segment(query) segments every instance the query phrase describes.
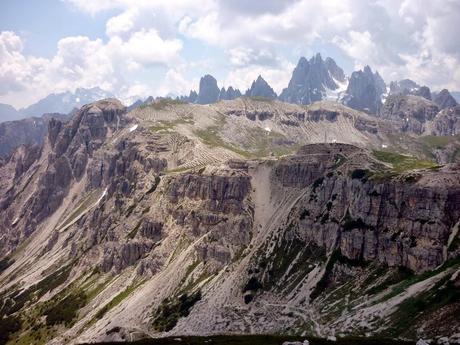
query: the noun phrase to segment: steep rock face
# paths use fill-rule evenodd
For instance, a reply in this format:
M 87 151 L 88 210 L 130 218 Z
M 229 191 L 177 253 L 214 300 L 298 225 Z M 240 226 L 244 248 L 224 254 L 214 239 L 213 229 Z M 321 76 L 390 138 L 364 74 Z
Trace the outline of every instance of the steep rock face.
M 213 76 L 209 75 L 204 75 L 200 80 L 198 96 L 197 95 L 196 103 L 201 104 L 208 104 L 216 102 L 219 98 L 220 91 L 217 85 L 217 81 Z
M 97 102 L 83 107 L 73 118 L 71 122 L 65 125 L 58 120 L 52 118 L 49 123 L 48 139 L 44 151 L 46 162 L 45 168 L 38 177 L 35 188 L 17 213 L 21 216 L 18 218 L 24 232 L 18 232 L 2 229 L 2 233 L 7 233 L 13 235 L 0 247 L 0 251 L 13 248 L 33 233 L 41 223 L 58 209 L 73 183 L 81 179 L 85 172 L 88 161 L 92 156 L 94 151 L 104 143 L 108 133 L 114 130 L 120 123 L 120 117 L 126 110 L 119 101 L 110 99 Z M 13 187 L 9 193 L 19 195 L 25 187 L 19 185 Z M 24 166 L 24 159 L 21 167 L 15 170 L 24 173 L 29 163 Z M 10 207 L 9 202 L 3 207 Z M 33 159 L 38 161 L 38 156 Z
M 308 188 L 308 192 L 299 200 L 295 207 L 295 215 L 291 214 L 288 220 L 294 220 L 293 226 L 304 241 L 312 243 L 328 252 L 339 249 L 344 256 L 351 260 L 377 261 L 388 266 L 403 266 L 417 272 L 421 272 L 434 269 L 447 259 L 445 252 L 452 229 L 460 217 L 460 211 L 455 206 L 460 197 L 459 183 L 452 180 L 460 170 L 431 173 L 414 183 L 407 183 L 405 178 L 373 179 L 372 172 L 385 168 L 363 156 L 361 150 L 349 145 L 309 145 L 300 150 L 297 156 L 279 162 L 273 169 L 273 179 L 285 187 Z M 338 161 L 342 161 L 342 166 L 336 171 L 330 170 Z M 451 187 L 442 185 L 443 178 L 439 174 L 452 183 Z M 347 162 L 349 156 L 354 156 L 354 162 Z M 426 209 L 431 210 L 427 216 Z
M 48 122 L 52 119 L 58 119 L 65 122 L 68 116 L 61 114 L 46 114 L 41 117 L 37 117 L 8 122 L 4 122 L 0 124 L 0 155 L 3 156 L 8 155 L 15 148 L 21 145 L 40 145 L 43 143 L 47 133 L 48 127 Z
M 246 91 L 245 96 L 250 97 L 262 97 L 271 99 L 275 99 L 277 96 L 273 89 L 270 86 L 263 78 L 259 75 L 257 79 L 252 83 L 251 88 Z
M 443 90 L 436 94 L 433 100 L 440 108 L 440 109 L 444 109 L 449 107 L 453 107 L 457 105 L 458 104 L 454 97 L 452 97 L 452 96 L 447 89 L 443 89 Z
M 438 106 L 434 103 L 422 97 L 407 95 L 406 96 L 400 95 L 390 95 L 386 100 L 380 114 L 381 117 L 399 122 L 400 130 L 406 132 L 410 132 L 418 134 L 422 134 L 425 130 L 425 124 L 434 119 L 439 110 Z
M 325 64 L 329 72 L 333 79 L 337 81 L 342 83 L 346 81 L 346 77 L 343 70 L 339 67 L 333 59 L 329 57 L 328 56 L 325 60 Z
M 458 105 L 454 107 L 449 107 L 444 109 L 439 112 L 431 123 L 427 125 L 426 133 L 431 135 L 444 136 L 452 136 L 460 134 L 460 106 Z
M 386 91 L 386 87 L 385 83 L 378 73 L 378 72 L 373 73 L 370 67 L 366 66 L 363 70 L 353 72 L 350 78 L 346 93 L 342 100 L 343 103 L 348 106 L 355 109 L 365 111 L 374 114 L 378 113 L 382 105 L 382 96 Z
M 302 56 L 293 72 L 291 79 L 287 88 L 283 90 L 279 97 L 283 101 L 291 103 L 308 104 L 324 99 L 327 90 L 335 90 L 339 88 L 338 82 L 345 82 L 344 73 L 335 63 L 331 58 L 323 60 L 320 53 L 308 60 Z
M 11 178 L 3 182 L 0 224 L 0 255 L 10 253 L 14 262 L 1 275 L 1 293 L 9 301 L 0 308 L 0 315 L 15 309 L 20 316 L 37 315 L 35 328 L 47 327 L 46 341 L 56 344 L 107 340 L 119 334 L 156 334 L 170 330 L 169 335 L 197 334 L 299 332 L 324 336 L 338 334 L 382 334 L 395 324 L 393 312 L 408 298 L 419 292 L 412 284 L 423 278 L 423 293 L 439 281 L 447 281 L 459 267 L 456 228 L 459 217 L 460 171 L 456 166 L 401 172 L 376 159 L 372 151 L 345 144 L 314 144 L 301 147 L 295 155 L 249 159 L 234 155 L 230 161 L 211 161 L 209 156 L 228 154 L 221 146 L 218 151 L 184 135 L 201 124 L 190 116 L 191 110 L 214 131 L 216 124 L 208 119 L 215 116 L 219 122 L 251 125 L 259 122 L 277 129 L 313 127 L 322 141 L 323 128 L 333 131 L 337 122 L 342 124 L 338 131 L 351 131 L 355 125 L 365 132 L 375 132 L 381 121 L 340 105 L 324 102 L 307 107 L 243 99 L 206 106 L 176 104 L 175 109 L 140 109 L 125 115 L 123 106 L 112 100 L 85 106 L 67 125 L 53 119 L 43 151 L 18 151 L 13 160 L 0 162 L 0 174 Z M 76 291 L 86 296 L 69 324 L 48 327 L 43 309 L 62 303 Z M 174 322 L 164 327 L 164 312 L 188 303 L 186 295 L 195 297 L 186 313 L 174 315 Z M 195 165 L 178 166 L 175 162 L 190 163 L 200 149 L 205 153 Z M 13 232 L 21 234 L 27 229 L 36 233 L 25 243 L 24 236 L 13 239 Z M 152 127 L 152 119 L 168 119 L 164 126 Z M 21 293 L 38 282 L 42 282 L 30 295 Z M 68 276 L 60 277 L 60 270 L 68 268 Z M 11 251 L 23 242 L 25 250 Z M 455 313 L 455 304 L 448 302 L 447 306 Z M 205 131 L 212 140 L 216 132 Z M 404 273 L 410 275 L 407 281 L 400 277 Z M 456 320 L 446 322 L 454 328 Z M 264 140 L 271 135 L 262 131 Z M 412 274 L 434 270 L 424 275 Z

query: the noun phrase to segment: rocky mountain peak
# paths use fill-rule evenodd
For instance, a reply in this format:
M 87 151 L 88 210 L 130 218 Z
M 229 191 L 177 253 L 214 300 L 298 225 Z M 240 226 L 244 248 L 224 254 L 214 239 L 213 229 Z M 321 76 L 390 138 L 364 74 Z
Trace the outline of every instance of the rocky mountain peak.
M 199 104 L 208 104 L 216 102 L 219 98 L 220 90 L 217 84 L 217 80 L 211 75 L 207 74 L 200 79 L 199 90 L 196 102 Z
M 369 112 L 374 114 L 378 113 L 382 106 L 382 97 L 386 91 L 386 85 L 384 81 L 378 73 L 378 72 L 373 73 L 371 68 L 369 66 L 365 66 L 363 70 L 352 72 L 346 92 L 342 100 L 343 103 L 348 106 L 355 109 Z
M 339 67 L 333 59 L 329 57 L 328 56 L 325 60 L 325 64 L 332 77 L 337 81 L 341 82 L 342 83 L 346 82 L 346 77 L 343 70 Z
M 333 59 L 327 57 L 324 61 L 319 53 L 309 60 L 303 57 L 300 58 L 298 63 L 292 74 L 288 87 L 283 90 L 279 98 L 286 102 L 304 104 L 309 104 L 326 98 L 329 90 L 335 91 L 339 88 L 338 82 L 344 82 L 345 78 L 343 70 L 338 67 Z
M 442 109 L 443 109 L 456 106 L 458 104 L 457 102 L 447 89 L 444 89 L 437 94 L 436 94 L 434 98 L 434 102 Z
M 232 100 L 241 96 L 241 92 L 237 89 L 235 89 L 231 86 L 229 86 L 227 90 L 223 86 L 222 88 L 219 95 L 219 100 Z
M 276 93 L 275 92 L 267 82 L 263 79 L 261 75 L 259 75 L 257 79 L 252 83 L 251 88 L 246 91 L 245 95 L 249 97 L 262 97 L 269 98 L 273 99 L 277 97 Z

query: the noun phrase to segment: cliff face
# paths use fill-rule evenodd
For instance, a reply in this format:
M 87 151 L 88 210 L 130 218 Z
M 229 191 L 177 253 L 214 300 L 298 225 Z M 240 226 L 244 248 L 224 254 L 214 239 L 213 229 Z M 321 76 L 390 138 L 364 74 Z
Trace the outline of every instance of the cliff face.
M 0 315 L 19 319 L 27 336 L 37 336 L 46 327 L 49 343 L 121 340 L 148 334 L 189 334 L 303 332 L 320 336 L 339 334 L 372 334 L 410 337 L 452 335 L 459 320 L 450 319 L 441 327 L 432 323 L 460 310 L 455 293 L 431 307 L 418 306 L 412 314 L 405 314 L 404 302 L 420 298 L 440 298 L 436 291 L 458 284 L 459 255 L 458 228 L 460 213 L 460 167 L 453 165 L 439 167 L 389 152 L 375 152 L 349 144 L 325 143 L 301 146 L 295 155 L 249 158 L 232 143 L 221 142 L 229 127 L 239 125 L 235 137 L 242 134 L 242 122 L 284 130 L 341 126 L 363 137 L 379 134 L 376 121 L 348 110 L 312 107 L 303 110 L 296 107 L 282 113 L 279 105 L 263 102 L 264 107 L 255 109 L 253 119 L 247 103 L 243 109 L 200 107 L 198 112 L 182 103 L 173 110 L 154 108 L 153 116 L 140 109 L 128 114 L 117 100 L 104 100 L 84 107 L 66 124 L 52 119 L 44 147 L 32 149 L 21 148 L 0 165 L 1 182 L 0 252 L 1 256 L 0 294 L 5 302 L 0 308 Z M 270 140 L 270 130 L 250 134 Z M 399 319 L 412 320 L 414 326 L 401 328 Z M 228 126 L 218 131 L 223 122 Z

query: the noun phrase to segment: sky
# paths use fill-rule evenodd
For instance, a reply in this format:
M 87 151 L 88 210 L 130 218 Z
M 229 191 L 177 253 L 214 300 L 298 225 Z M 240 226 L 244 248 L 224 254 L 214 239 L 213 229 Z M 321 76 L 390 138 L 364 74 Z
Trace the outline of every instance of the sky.
M 210 74 L 217 78 L 220 87 L 231 85 L 245 91 L 260 73 L 279 94 L 288 83 L 294 67 L 301 56 L 309 57 L 318 52 L 324 57 L 330 56 L 350 75 L 353 71 L 369 65 L 383 76 L 386 82 L 408 78 L 436 90 L 443 88 L 460 91 L 460 40 L 457 35 L 460 19 L 460 0 L 331 0 L 325 1 L 297 0 L 0 0 L 0 102 L 10 104 L 18 108 L 24 107 L 51 93 L 98 86 L 113 93 L 126 103 L 140 97 L 189 94 L 190 89 L 198 89 L 199 79 L 203 74 Z

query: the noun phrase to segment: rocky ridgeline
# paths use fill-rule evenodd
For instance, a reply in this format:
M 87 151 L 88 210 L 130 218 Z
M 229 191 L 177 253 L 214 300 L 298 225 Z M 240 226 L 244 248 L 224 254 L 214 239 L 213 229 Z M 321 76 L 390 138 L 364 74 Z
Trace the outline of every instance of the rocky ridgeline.
M 460 251 L 457 232 L 460 215 L 460 170 L 458 165 L 399 170 L 369 150 L 346 144 L 315 144 L 302 146 L 295 155 L 278 158 L 238 159 L 181 170 L 176 167 L 193 158 L 200 145 L 195 138 L 137 121 L 118 101 L 109 99 L 84 106 L 68 123 L 50 119 L 47 140 L 42 148 L 27 149 L 22 147 L 0 166 L 2 181 L 0 219 L 2 270 L 0 295 L 9 301 L 0 308 L 0 315 L 25 319 L 39 314 L 33 321 L 38 331 L 48 325 L 55 343 L 118 339 L 123 334 L 152 334 L 170 331 L 172 335 L 192 334 L 288 332 L 305 330 L 316 335 L 384 333 L 390 329 L 393 336 L 414 337 L 415 327 L 400 330 L 393 313 L 409 299 L 438 289 L 438 283 L 448 289 L 459 285 L 457 270 Z M 331 124 L 344 115 L 371 134 L 377 129 L 374 119 L 360 120 L 356 111 L 339 109 L 292 108 L 292 119 Z M 424 334 L 431 336 L 442 332 L 428 322 L 459 309 L 451 292 L 433 308 L 425 310 L 427 319 L 421 319 Z M 227 121 L 237 120 L 270 121 L 280 114 L 261 108 L 253 113 L 222 111 Z M 358 313 L 370 306 L 378 309 L 366 329 Z M 392 293 L 394 287 L 398 300 L 387 309 L 380 293 Z M 400 284 L 413 287 L 414 282 L 423 282 L 422 287 L 400 290 Z M 57 325 L 50 321 L 50 310 L 59 315 Z M 459 328 L 458 319 L 446 322 L 451 329 Z M 217 145 L 213 132 L 206 132 L 206 139 Z M 414 314 L 405 315 L 406 319 L 415 320 L 419 314 L 418 308 Z M 390 156 L 395 164 L 408 157 Z M 61 316 L 59 310 L 74 311 Z M 272 102 L 257 101 L 266 107 Z M 349 291 L 342 296 L 336 289 Z M 430 114 L 422 118 L 431 123 Z

